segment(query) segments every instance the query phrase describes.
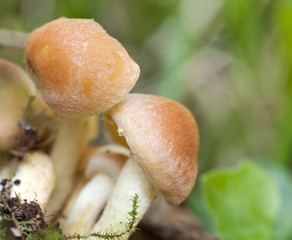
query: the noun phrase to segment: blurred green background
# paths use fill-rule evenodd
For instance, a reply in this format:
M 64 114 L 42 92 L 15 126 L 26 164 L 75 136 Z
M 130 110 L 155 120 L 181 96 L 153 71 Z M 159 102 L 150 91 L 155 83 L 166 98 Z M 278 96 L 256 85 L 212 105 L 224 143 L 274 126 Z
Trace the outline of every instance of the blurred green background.
M 197 120 L 200 131 L 199 174 L 198 183 L 188 201 L 190 208 L 208 231 L 217 235 L 212 218 L 206 209 L 206 205 L 200 189 L 200 176 L 211 170 L 235 165 L 247 157 L 258 163 L 266 172 L 272 176 L 281 192 L 281 209 L 278 213 L 286 212 L 285 221 L 292 224 L 291 202 L 291 194 L 292 120 L 292 0 L 142 0 L 138 1 L 118 0 L 1 0 L 0 5 L 0 56 L 17 62 L 23 65 L 23 56 L 22 49 L 16 46 L 9 46 L 8 42 L 13 42 L 17 39 L 4 30 L 13 30 L 27 33 L 33 29 L 53 19 L 63 16 L 75 18 L 93 18 L 103 26 L 109 34 L 118 39 L 125 47 L 133 58 L 141 66 L 141 78 L 133 91 L 163 95 L 180 102 L 190 108 Z M 273 239 L 292 239 L 291 227 L 287 227 L 279 234 Z

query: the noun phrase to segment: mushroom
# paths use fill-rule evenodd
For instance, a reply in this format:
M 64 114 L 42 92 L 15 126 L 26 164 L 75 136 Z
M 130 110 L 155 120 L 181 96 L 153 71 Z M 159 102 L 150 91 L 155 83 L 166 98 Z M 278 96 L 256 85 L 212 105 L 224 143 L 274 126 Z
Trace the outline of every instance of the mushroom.
M 2 79 L 6 79 L 10 81 L 20 83 L 25 87 L 30 96 L 36 95 L 37 90 L 35 85 L 28 75 L 20 66 L 15 63 L 2 58 L 0 58 L 0 78 Z
M 103 112 L 109 109 L 121 101 L 129 92 L 135 84 L 139 76 L 140 70 L 138 65 L 134 62 L 120 43 L 115 39 L 108 35 L 106 31 L 97 23 L 92 19 L 69 19 L 63 17 L 48 23 L 33 31 L 29 36 L 25 45 L 25 55 L 27 70 L 32 77 L 38 84 L 42 95 L 44 99 L 56 112 L 65 117 L 73 117 L 77 118 L 95 115 Z
M 19 126 L 20 121 L 24 118 L 24 110 L 29 101 L 29 98 L 33 96 L 32 107 L 33 112 L 38 114 L 45 111 L 53 117 L 52 113 L 50 113 L 48 108 L 38 93 L 35 84 L 21 67 L 14 63 L 4 59 L 0 59 L 0 113 L 1 117 L 0 126 L 0 151 L 4 151 L 0 155 L 0 179 L 13 177 L 16 171 L 19 161 L 18 157 L 10 156 L 9 152 L 15 150 L 17 144 L 17 140 L 22 133 L 22 130 Z
M 28 103 L 29 97 L 36 94 L 36 89 L 33 83 L 25 72 L 17 65 L 11 62 L 4 59 L 0 59 L 0 111 L 1 115 L 0 124 L 0 151 L 6 151 L 11 149 L 14 143 L 13 138 L 19 133 L 19 129 L 18 124 L 23 114 L 23 110 Z
M 44 210 L 54 187 L 55 183 L 55 176 L 54 169 L 49 156 L 41 152 L 32 152 L 25 155 L 24 159 L 19 163 L 16 173 L 12 180 L 13 182 L 18 181 L 18 184 L 13 186 L 13 190 L 11 193 L 11 198 L 16 196 L 21 200 L 27 200 L 28 202 L 33 201 L 37 201 L 40 206 Z
M 128 148 L 113 144 L 106 145 L 88 148 L 83 157 L 83 162 L 88 163 L 84 173 L 84 178 L 82 186 L 77 187 L 77 193 L 73 193 L 71 200 L 68 204 L 65 215 L 69 215 L 65 220 L 63 230 L 64 234 L 84 233 L 88 233 L 95 223 L 97 218 L 105 205 L 121 169 L 130 155 Z
M 103 114 L 103 121 L 105 126 L 113 137 L 121 143 L 126 144 L 130 149 L 132 154 L 120 173 L 115 186 L 101 217 L 93 228 L 91 232 L 104 231 L 124 232 L 128 214 L 131 210 L 132 204 L 130 200 L 136 193 L 139 197 L 139 206 L 137 213 L 135 225 L 142 217 L 159 191 L 168 203 L 176 205 L 181 203 L 188 195 L 192 189 L 197 175 L 197 155 L 199 142 L 197 125 L 194 118 L 189 110 L 180 104 L 164 97 L 142 94 L 129 94 L 121 103 Z M 122 239 L 128 239 L 130 233 L 126 233 Z
M 57 212 L 64 202 L 72 188 L 73 177 L 77 161 L 85 147 L 89 130 L 87 126 L 87 117 L 99 114 L 109 109 L 121 101 L 129 92 L 137 81 L 140 71 L 139 66 L 134 62 L 120 43 L 115 39 L 109 36 L 103 28 L 93 20 L 60 18 L 44 25 L 32 32 L 27 39 L 25 46 L 25 55 L 27 70 L 32 77 L 38 84 L 41 93 L 46 103 L 59 115 L 61 120 L 56 142 L 51 153 L 52 160 L 56 168 L 57 184 L 47 209 L 49 213 Z

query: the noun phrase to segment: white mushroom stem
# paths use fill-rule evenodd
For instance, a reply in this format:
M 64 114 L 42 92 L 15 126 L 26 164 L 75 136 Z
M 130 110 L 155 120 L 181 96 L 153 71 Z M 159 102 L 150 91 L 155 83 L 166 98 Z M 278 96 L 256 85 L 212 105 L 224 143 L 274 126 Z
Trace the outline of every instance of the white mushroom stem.
M 12 181 L 20 180 L 20 184 L 14 185 L 11 194 L 12 197 L 17 197 L 22 200 L 33 201 L 37 201 L 43 210 L 45 208 L 55 184 L 55 175 L 54 171 L 53 166 L 50 159 L 47 155 L 40 152 L 36 152 L 32 153 L 28 153 L 25 157 L 19 164 L 17 171 Z
M 82 178 L 78 180 L 78 184 L 65 207 L 62 211 L 62 217 L 59 218 L 60 224 L 65 234 L 70 234 L 77 233 L 81 234 L 85 233 L 89 233 L 105 205 L 114 186 L 114 184 L 123 166 L 130 155 L 129 149 L 119 145 L 113 144 L 94 147 L 90 147 L 84 152 L 79 165 L 79 169 L 82 174 Z
M 151 203 L 156 196 L 157 195 L 157 191 L 153 184 L 151 183 L 141 167 L 136 161 L 132 155 L 125 165 L 120 174 L 118 178 L 115 186 L 108 202 L 101 217 L 92 229 L 91 232 L 105 231 L 122 232 L 125 230 L 129 215 L 128 214 L 132 209 L 132 203 L 131 199 L 137 194 L 139 197 L 138 207 L 137 211 L 138 213 L 136 217 L 137 219 L 135 226 L 140 221 L 142 217 L 149 207 Z M 126 233 L 121 239 L 125 240 L 129 238 L 130 233 Z
M 59 121 L 58 131 L 55 142 L 52 149 L 51 155 L 52 161 L 56 171 L 56 185 L 47 207 L 47 212 L 49 215 L 53 215 L 59 211 L 65 202 L 74 185 L 74 175 L 76 168 L 77 163 L 89 140 L 91 140 L 96 133 L 96 117 L 79 118 L 75 119 L 66 118 L 60 117 Z
M 68 216 L 67 220 L 64 226 L 63 231 L 64 234 L 84 233 L 88 233 L 93 226 L 96 221 L 96 217 L 100 214 L 112 190 L 114 185 L 114 181 L 112 177 L 107 174 L 101 173 L 95 176 L 83 187 L 75 201 Z

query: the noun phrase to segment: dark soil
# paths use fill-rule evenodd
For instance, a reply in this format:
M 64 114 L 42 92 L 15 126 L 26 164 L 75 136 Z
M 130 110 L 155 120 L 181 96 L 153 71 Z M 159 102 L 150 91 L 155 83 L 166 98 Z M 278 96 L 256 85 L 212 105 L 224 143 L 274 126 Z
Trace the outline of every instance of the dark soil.
M 2 187 L 0 194 L 0 215 L 4 221 L 2 220 L 2 226 L 6 228 L 7 236 L 13 235 L 17 239 L 25 239 L 25 235 L 31 232 L 39 231 L 46 228 L 46 224 L 44 218 L 44 214 L 41 208 L 37 202 L 33 201 L 28 202 L 25 200 L 21 201 L 16 197 L 10 197 L 10 194 L 13 189 L 13 184 L 10 179 L 3 179 L 0 183 Z M 27 232 L 19 231 L 19 227 L 21 223 L 25 223 L 25 227 Z M 21 182 L 18 180 L 13 181 L 17 184 Z M 3 225 L 11 226 L 7 228 Z

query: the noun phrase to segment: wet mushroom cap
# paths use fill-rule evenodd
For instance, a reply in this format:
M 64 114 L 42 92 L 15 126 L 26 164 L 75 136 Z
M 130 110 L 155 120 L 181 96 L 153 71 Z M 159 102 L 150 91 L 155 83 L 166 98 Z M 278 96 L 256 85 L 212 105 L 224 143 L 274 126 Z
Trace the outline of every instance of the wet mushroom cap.
M 138 79 L 140 72 L 139 66 L 133 61 L 124 48 L 117 40 L 108 35 L 106 31 L 97 23 L 92 19 L 76 19 L 60 18 L 38 28 L 31 33 L 28 38 L 25 45 L 25 52 L 27 68 L 30 74 L 38 83 L 42 95 L 47 103 L 58 113 L 64 116 L 71 117 L 83 117 L 97 114 L 107 110 L 122 100 L 130 91 Z
M 172 204 L 180 204 L 190 192 L 195 182 L 197 173 L 197 155 L 199 142 L 198 135 L 198 129 L 194 118 L 189 110 L 179 103 L 163 97 L 143 94 L 129 94 L 122 102 L 104 114 L 103 119 L 104 125 L 113 137 L 115 139 L 122 143 L 126 143 L 130 148 L 134 157 L 156 188 L 163 194 L 166 201 Z

